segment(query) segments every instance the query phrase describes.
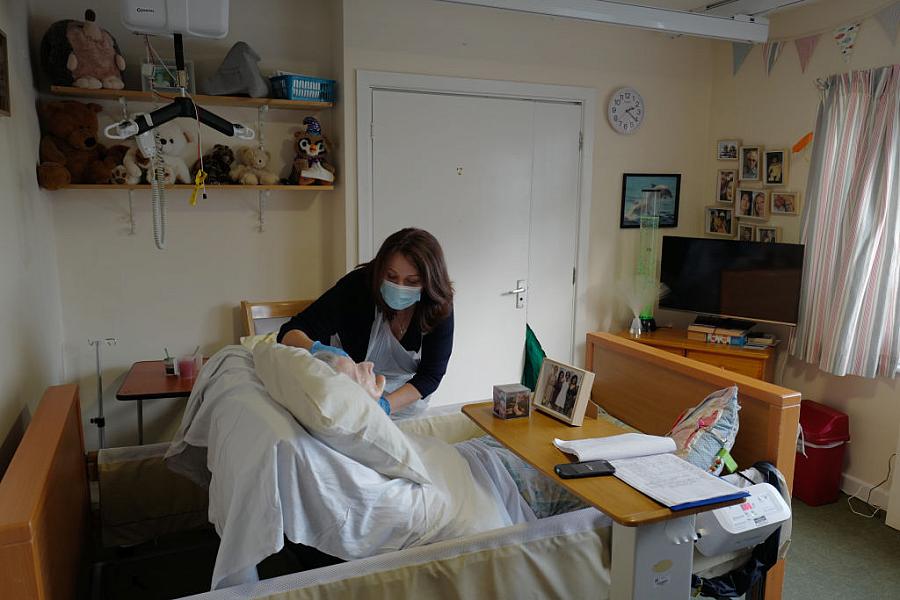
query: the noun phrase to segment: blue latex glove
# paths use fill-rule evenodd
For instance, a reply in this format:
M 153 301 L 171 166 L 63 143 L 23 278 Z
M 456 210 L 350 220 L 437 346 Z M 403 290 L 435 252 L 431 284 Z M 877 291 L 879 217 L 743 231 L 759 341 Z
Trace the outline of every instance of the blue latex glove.
M 384 410 L 387 415 L 391 415 L 391 406 L 388 400 L 382 395 L 378 402 L 380 407 Z
M 310 349 L 311 354 L 321 351 L 329 352 L 340 356 L 344 356 L 349 358 L 349 354 L 347 352 L 340 348 L 323 344 L 318 341 L 314 341 Z

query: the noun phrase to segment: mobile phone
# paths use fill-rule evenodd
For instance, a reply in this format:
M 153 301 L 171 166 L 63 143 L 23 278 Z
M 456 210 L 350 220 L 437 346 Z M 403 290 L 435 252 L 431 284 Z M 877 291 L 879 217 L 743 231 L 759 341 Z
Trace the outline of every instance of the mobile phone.
M 560 477 L 565 479 L 586 477 L 611 475 L 615 473 L 615 467 L 605 460 L 593 460 L 581 462 L 557 464 L 554 468 L 556 474 Z

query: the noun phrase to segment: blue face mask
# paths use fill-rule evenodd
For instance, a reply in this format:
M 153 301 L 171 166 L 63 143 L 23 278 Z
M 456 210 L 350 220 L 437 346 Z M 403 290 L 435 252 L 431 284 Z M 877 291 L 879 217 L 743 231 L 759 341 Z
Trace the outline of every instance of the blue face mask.
M 412 287 L 400 285 L 384 280 L 381 285 L 380 290 L 382 296 L 386 304 L 393 310 L 402 310 L 411 306 L 420 300 L 421 296 L 421 287 Z

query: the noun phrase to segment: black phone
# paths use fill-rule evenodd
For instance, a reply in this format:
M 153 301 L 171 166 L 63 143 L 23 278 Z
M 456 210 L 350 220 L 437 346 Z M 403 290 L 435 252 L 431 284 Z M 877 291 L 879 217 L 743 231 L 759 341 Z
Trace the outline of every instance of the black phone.
M 557 464 L 554 468 L 556 474 L 560 477 L 565 479 L 586 477 L 611 475 L 615 473 L 615 467 L 605 460 L 593 460 L 581 462 Z

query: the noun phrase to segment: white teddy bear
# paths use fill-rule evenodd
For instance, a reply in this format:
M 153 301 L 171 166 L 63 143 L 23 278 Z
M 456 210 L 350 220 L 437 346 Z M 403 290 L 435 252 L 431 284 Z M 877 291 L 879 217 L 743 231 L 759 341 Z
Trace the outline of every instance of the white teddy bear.
M 157 127 L 164 170 L 163 182 L 166 186 L 175 183 L 192 183 L 189 169 L 182 155 L 187 147 L 192 141 L 190 135 L 173 122 L 169 122 Z M 129 184 L 137 184 L 151 180 L 152 174 L 148 172 L 150 168 L 150 160 L 136 147 L 131 147 L 123 158 L 123 169 L 118 169 L 113 175 L 114 180 Z

